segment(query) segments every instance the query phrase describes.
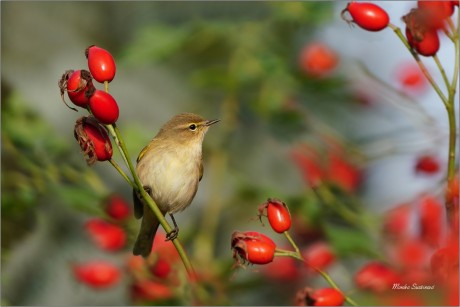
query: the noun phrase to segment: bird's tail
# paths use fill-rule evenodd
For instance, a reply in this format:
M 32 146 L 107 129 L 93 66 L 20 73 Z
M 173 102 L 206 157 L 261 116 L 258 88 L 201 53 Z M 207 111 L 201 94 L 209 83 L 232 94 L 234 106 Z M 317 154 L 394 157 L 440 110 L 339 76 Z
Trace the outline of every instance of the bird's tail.
M 156 216 L 148 206 L 144 205 L 143 212 L 143 217 L 140 230 L 136 241 L 133 250 L 133 255 L 141 255 L 144 257 L 148 257 L 151 252 L 154 238 L 160 223 Z

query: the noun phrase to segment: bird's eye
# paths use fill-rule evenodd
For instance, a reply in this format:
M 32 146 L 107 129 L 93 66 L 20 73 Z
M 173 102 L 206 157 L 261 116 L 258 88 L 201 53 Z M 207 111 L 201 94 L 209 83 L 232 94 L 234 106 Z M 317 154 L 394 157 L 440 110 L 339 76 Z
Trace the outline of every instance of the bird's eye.
M 197 129 L 195 128 L 197 128 L 195 124 L 191 124 L 190 126 L 189 124 L 189 129 L 193 131 Z

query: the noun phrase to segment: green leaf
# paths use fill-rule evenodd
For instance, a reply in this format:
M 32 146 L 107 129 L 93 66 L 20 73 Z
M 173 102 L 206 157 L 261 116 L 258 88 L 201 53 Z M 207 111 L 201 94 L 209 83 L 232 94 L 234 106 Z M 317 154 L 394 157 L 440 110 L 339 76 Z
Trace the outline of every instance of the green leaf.
M 349 227 L 339 226 L 329 223 L 324 223 L 324 229 L 327 237 L 333 246 L 339 256 L 347 256 L 359 254 L 366 254 L 370 256 L 377 256 L 376 246 L 376 242 L 366 233 L 359 229 L 354 229 Z

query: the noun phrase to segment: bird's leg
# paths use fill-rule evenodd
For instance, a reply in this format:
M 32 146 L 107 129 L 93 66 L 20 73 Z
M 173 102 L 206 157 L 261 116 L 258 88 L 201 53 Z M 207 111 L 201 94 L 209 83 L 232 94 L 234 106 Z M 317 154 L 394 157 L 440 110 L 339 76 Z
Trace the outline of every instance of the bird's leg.
M 176 239 L 178 237 L 179 229 L 178 225 L 177 224 L 173 215 L 171 214 L 169 214 L 171 218 L 174 225 L 174 229 L 166 235 L 166 241 L 168 241 Z

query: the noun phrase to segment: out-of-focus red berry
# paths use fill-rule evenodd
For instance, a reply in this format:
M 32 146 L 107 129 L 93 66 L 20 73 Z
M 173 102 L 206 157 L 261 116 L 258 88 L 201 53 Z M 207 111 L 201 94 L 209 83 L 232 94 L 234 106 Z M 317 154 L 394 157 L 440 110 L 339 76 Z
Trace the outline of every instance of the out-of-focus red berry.
M 431 258 L 430 262 L 431 266 L 431 270 L 436 279 L 442 282 L 448 281 L 450 276 L 458 276 L 459 264 L 459 258 L 458 243 L 441 248 L 434 252 Z
M 169 299 L 173 296 L 173 292 L 171 288 L 161 283 L 150 280 L 139 280 L 134 283 L 131 288 L 132 292 L 132 297 L 134 300 L 157 301 L 165 300 Z
M 379 301 L 379 305 L 390 306 L 426 306 L 427 304 L 425 300 L 424 300 L 415 293 L 406 293 L 402 294 L 400 293 L 396 293 L 396 295 L 381 296 Z
M 269 223 L 273 230 L 279 233 L 282 233 L 289 230 L 292 222 L 289 210 L 285 203 L 280 200 L 274 199 L 268 199 L 265 203 L 258 207 L 260 220 L 262 216 L 265 215 L 265 210 Z
M 350 193 L 356 192 L 361 182 L 361 178 L 362 176 L 360 170 L 342 157 L 336 153 L 332 152 L 329 156 L 327 171 L 327 180 L 338 186 L 344 190 Z
M 306 286 L 304 289 L 298 291 L 296 295 L 295 305 L 298 306 L 342 306 L 345 300 L 345 296 L 338 290 L 333 288 L 324 288 L 315 290 Z
M 431 155 L 423 155 L 419 157 L 418 156 L 416 163 L 415 170 L 416 168 L 417 173 L 432 174 L 433 174 L 437 173 L 440 169 L 440 165 L 438 159 Z
M 396 75 L 397 81 L 401 84 L 402 88 L 411 92 L 416 93 L 421 93 L 427 89 L 428 82 L 427 81 L 421 70 L 417 64 L 411 62 L 407 62 L 398 66 L 396 70 Z
M 162 231 L 158 231 L 156 235 L 155 236 L 154 241 L 152 247 L 152 254 L 157 254 L 159 258 L 168 259 L 172 264 L 180 259 L 180 256 L 176 249 L 171 241 L 166 241 L 166 234 Z
M 264 265 L 263 269 L 262 269 L 261 273 L 268 278 L 281 282 L 286 280 L 286 282 L 295 280 L 300 277 L 300 268 L 297 264 L 296 260 L 290 257 L 275 257 L 271 263 Z
M 444 215 L 443 205 L 436 199 L 432 195 L 427 195 L 421 200 L 420 209 L 420 234 L 423 241 L 431 246 L 435 247 L 439 246 L 442 234 L 443 222 L 443 213 Z
M 451 16 L 454 11 L 454 7 L 450 1 L 431 1 L 423 0 L 418 2 L 418 7 L 424 10 L 425 14 L 424 22 L 425 26 L 430 27 L 436 29 L 442 28 L 444 23 L 445 19 Z
M 88 47 L 85 51 L 85 55 L 88 60 L 88 66 L 91 73 L 95 80 L 101 83 L 106 82 L 104 81 L 111 82 L 115 75 L 116 71 L 116 67 L 115 62 L 112 55 L 106 50 L 93 45 Z
M 421 268 L 426 266 L 428 262 L 429 258 L 429 250 L 427 245 L 423 242 L 419 240 L 412 239 L 399 242 L 395 247 L 393 257 L 394 257 L 393 262 L 399 265 L 404 268 Z
M 233 250 L 233 256 L 237 264 L 248 262 L 254 264 L 265 264 L 269 263 L 273 260 L 276 246 L 274 246 L 272 242 L 267 241 L 265 238 L 261 239 L 262 238 L 252 235 L 246 235 L 240 232 L 234 232 L 232 236 L 231 242 L 231 246 Z
M 145 259 L 140 256 L 131 255 L 130 254 L 126 260 L 126 264 L 127 270 L 131 273 L 135 275 L 140 274 L 144 271 L 146 267 L 146 263 Z
M 422 267 L 424 268 L 409 268 L 404 270 L 400 273 L 401 279 L 401 284 L 408 284 L 413 285 L 411 284 L 426 285 L 433 284 L 433 277 L 431 273 L 427 267 Z
M 126 240 L 126 236 L 125 232 L 122 228 L 118 226 L 97 218 L 95 218 L 86 222 L 85 229 L 91 238 L 98 247 L 105 250 L 110 251 L 117 251 L 121 249 L 125 246 Z
M 347 6 L 342 12 L 342 18 L 349 22 L 351 22 L 345 19 L 344 14 L 347 10 L 349 12 L 352 18 L 352 21 L 365 30 L 374 32 L 379 31 L 387 27 L 389 22 L 389 17 L 385 10 L 378 6 L 372 3 L 367 3 L 352 1 Z
M 387 290 L 392 288 L 393 284 L 399 283 L 400 277 L 397 272 L 386 265 L 382 263 L 378 262 L 370 262 L 363 266 L 355 275 L 354 279 L 357 286 L 362 289 L 368 290 L 379 293 Z
M 385 213 L 383 226 L 383 230 L 385 234 L 393 239 L 399 240 L 402 239 L 408 235 L 409 223 L 411 209 L 410 205 L 406 204 L 401 204 L 403 205 L 399 205 Z
M 454 202 L 456 199 L 458 203 L 459 195 L 459 174 L 457 173 L 453 178 L 453 179 L 448 182 L 446 192 L 446 200 L 450 202 Z
M 106 201 L 105 208 L 105 212 L 112 218 L 116 220 L 121 221 L 125 220 L 130 217 L 131 213 L 131 207 L 129 203 L 124 199 L 120 196 L 116 194 L 112 194 L 114 195 L 109 196 L 107 200 Z
M 171 266 L 170 262 L 162 258 L 158 258 L 157 260 L 150 268 L 151 273 L 155 276 L 159 278 L 167 278 L 169 274 L 171 271 Z
M 103 289 L 108 288 L 115 285 L 119 281 L 121 274 L 121 270 L 109 262 L 103 261 L 92 261 L 84 263 L 76 264 L 72 265 L 74 276 L 78 281 L 96 289 Z
M 111 159 L 113 152 L 111 142 L 106 131 L 92 116 L 79 118 L 76 122 L 74 130 L 74 136 L 79 144 L 82 151 L 86 157 L 87 165 L 91 165 L 98 161 L 105 161 Z
M 119 108 L 117 103 L 115 99 L 108 93 L 99 89 L 94 91 L 87 91 L 87 96 L 89 96 L 89 106 L 92 113 L 95 118 L 102 123 L 107 125 L 114 124 L 117 120 L 119 116 Z
M 427 56 L 431 56 L 435 55 L 438 51 L 440 47 L 440 43 L 437 31 L 435 30 L 429 30 L 424 33 L 423 38 L 419 41 L 415 38 L 413 36 L 409 28 L 406 28 L 406 37 L 411 47 L 415 49 L 420 55 Z
M 319 154 L 312 148 L 305 146 L 301 148 L 295 149 L 291 151 L 291 157 L 294 162 L 299 168 L 302 174 L 304 179 L 309 186 L 315 187 L 320 185 L 325 175 L 322 169 L 320 162 Z
M 324 77 L 330 75 L 334 70 L 337 66 L 339 62 L 339 57 L 330 47 L 325 44 L 321 42 L 312 42 L 305 46 L 304 46 L 300 53 L 299 60 L 299 64 L 302 71 L 306 74 L 310 76 L 317 77 Z
M 335 254 L 328 244 L 325 242 L 317 242 L 310 245 L 303 250 L 302 253 L 303 259 L 304 257 L 306 267 L 309 268 L 313 267 L 322 270 L 324 270 L 332 264 L 336 260 Z

